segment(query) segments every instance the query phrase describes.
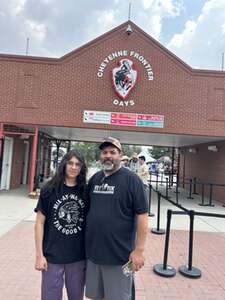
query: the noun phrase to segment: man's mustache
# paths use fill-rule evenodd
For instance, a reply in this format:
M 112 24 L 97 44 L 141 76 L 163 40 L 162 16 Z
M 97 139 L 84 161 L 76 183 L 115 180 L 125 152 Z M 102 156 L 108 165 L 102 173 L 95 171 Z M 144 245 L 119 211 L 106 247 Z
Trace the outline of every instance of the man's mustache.
M 113 163 L 114 163 L 113 159 L 111 159 L 107 158 L 109 159 L 104 159 L 103 162 L 104 163 L 108 162 Z

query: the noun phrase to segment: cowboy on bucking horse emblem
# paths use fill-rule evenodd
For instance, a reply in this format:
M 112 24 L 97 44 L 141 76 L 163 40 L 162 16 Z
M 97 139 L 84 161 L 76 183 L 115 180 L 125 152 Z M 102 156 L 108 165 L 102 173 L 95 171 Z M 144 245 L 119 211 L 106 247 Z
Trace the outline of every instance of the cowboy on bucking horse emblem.
M 119 62 L 119 67 L 117 67 L 112 70 L 113 84 L 114 87 L 119 97 L 123 99 L 126 99 L 135 85 L 136 84 L 137 76 L 137 72 L 133 67 L 133 61 L 129 59 L 121 59 Z

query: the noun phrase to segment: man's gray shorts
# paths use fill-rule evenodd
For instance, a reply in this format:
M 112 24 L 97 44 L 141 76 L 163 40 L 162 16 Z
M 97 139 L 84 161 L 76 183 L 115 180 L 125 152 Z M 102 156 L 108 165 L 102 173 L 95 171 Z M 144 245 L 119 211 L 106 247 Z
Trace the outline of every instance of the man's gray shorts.
M 124 275 L 122 269 L 122 265 L 97 265 L 89 260 L 87 261 L 86 278 L 86 297 L 96 300 L 104 299 L 104 296 L 108 300 L 131 300 L 132 288 L 132 283 L 133 277 Z

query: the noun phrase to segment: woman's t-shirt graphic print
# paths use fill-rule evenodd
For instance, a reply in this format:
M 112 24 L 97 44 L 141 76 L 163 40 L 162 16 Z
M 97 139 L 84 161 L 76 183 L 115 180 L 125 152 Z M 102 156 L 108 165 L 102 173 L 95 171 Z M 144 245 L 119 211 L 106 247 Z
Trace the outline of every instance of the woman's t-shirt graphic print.
M 39 200 L 35 209 L 36 212 L 41 211 L 46 217 L 44 228 L 43 253 L 49 263 L 62 264 L 71 263 L 85 259 L 84 235 L 84 231 L 86 215 L 86 202 L 83 196 L 84 194 L 82 190 L 77 186 L 70 187 L 65 185 L 64 184 L 62 193 L 57 198 L 54 193 L 47 197 L 44 196 L 44 193 L 41 193 Z

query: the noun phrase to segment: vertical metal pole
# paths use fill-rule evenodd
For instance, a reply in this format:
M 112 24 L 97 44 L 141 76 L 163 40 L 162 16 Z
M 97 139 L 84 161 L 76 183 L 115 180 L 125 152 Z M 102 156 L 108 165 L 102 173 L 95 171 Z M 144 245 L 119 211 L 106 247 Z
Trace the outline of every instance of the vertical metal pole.
M 179 272 L 183 275 L 187 277 L 193 278 L 197 278 L 201 277 L 201 271 L 197 268 L 192 266 L 193 260 L 193 243 L 194 225 L 194 220 L 195 212 L 192 210 L 190 210 L 189 213 L 190 220 L 189 237 L 189 247 L 188 262 L 188 266 L 186 265 L 182 266 L 179 268 Z
M 174 173 L 174 166 L 175 152 L 175 147 L 173 147 L 172 150 L 172 171 L 171 169 L 172 175 L 171 182 L 171 186 L 173 186 L 173 181 L 174 181 L 173 177 Z
M 156 176 L 156 191 L 158 191 L 158 178 L 159 176 L 157 171 Z
M 59 153 L 61 142 L 60 140 L 56 140 L 56 148 L 57 146 L 56 151 L 56 160 L 57 158 L 56 165 L 56 170 L 58 170 L 59 160 Z
M 215 205 L 212 204 L 212 200 L 213 188 L 213 184 L 210 184 L 210 195 L 209 202 L 209 206 L 211 206 L 211 207 Z
M 156 230 L 154 227 L 151 231 L 152 233 L 159 234 L 165 234 L 165 230 L 164 229 L 160 229 L 160 205 L 161 199 L 161 195 L 158 191 L 157 197 L 158 195 L 158 201 L 157 216 L 157 226 Z
M 186 152 L 184 148 L 184 156 L 183 171 L 183 190 L 185 187 L 185 173 L 186 169 L 185 171 L 186 167 Z
M 169 244 L 170 228 L 171 222 L 172 210 L 168 209 L 170 210 L 167 210 L 167 220 L 166 235 L 164 251 L 164 255 L 163 264 L 156 264 L 153 268 L 154 272 L 159 275 L 165 277 L 172 277 L 176 275 L 176 269 L 171 266 L 167 265 L 168 255 Z
M 29 187 L 29 192 L 30 194 L 33 190 L 34 186 L 34 181 L 36 165 L 36 157 L 37 151 L 38 135 L 38 126 L 35 126 L 35 133 L 33 137 L 32 151 L 31 166 L 30 178 Z
M 178 147 L 178 151 L 177 166 L 177 180 L 179 184 L 180 180 L 179 181 L 180 174 L 180 150 Z M 179 185 L 178 186 L 179 188 Z
M 161 202 L 160 204 L 161 200 L 161 195 L 162 194 L 158 193 L 158 204 L 157 219 L 157 229 L 159 232 L 160 226 L 160 206 Z
M 190 199 L 193 199 L 192 194 L 192 179 L 190 179 L 189 193 L 189 196 L 186 198 Z
M 166 234 L 165 243 L 164 254 L 163 265 L 163 269 L 167 269 L 168 252 L 169 245 L 170 229 L 171 222 L 172 210 L 168 209 L 167 212 L 167 221 Z
M 151 213 L 151 204 L 152 190 L 152 186 L 153 185 L 149 184 L 149 196 L 148 211 L 148 215 L 149 217 L 153 217 L 154 215 L 155 214 Z
M 3 123 L 0 123 L 0 158 L 2 154 L 2 147 L 3 133 Z
M 202 200 L 200 204 L 198 205 L 203 206 L 205 205 L 204 202 L 204 183 L 202 183 L 202 196 L 201 200 Z
M 192 209 L 190 212 L 190 223 L 189 240 L 189 248 L 188 265 L 188 270 L 192 270 L 192 266 L 193 252 L 193 236 L 194 220 L 194 212 Z
M 72 140 L 68 141 L 67 149 L 67 153 L 70 151 L 71 147 L 71 141 Z
M 166 177 L 166 198 L 168 198 L 168 183 L 169 185 L 168 181 L 168 177 Z
M 196 195 L 198 194 L 196 189 L 197 185 L 197 179 L 198 178 L 194 177 L 193 182 L 193 194 L 197 194 Z
M 176 196 L 176 202 L 178 205 L 179 200 L 178 199 L 179 189 L 178 191 L 179 181 L 179 177 L 177 178 L 176 187 L 176 192 L 175 190 Z

